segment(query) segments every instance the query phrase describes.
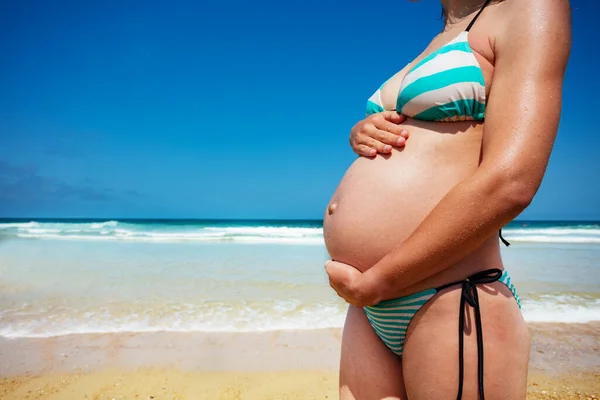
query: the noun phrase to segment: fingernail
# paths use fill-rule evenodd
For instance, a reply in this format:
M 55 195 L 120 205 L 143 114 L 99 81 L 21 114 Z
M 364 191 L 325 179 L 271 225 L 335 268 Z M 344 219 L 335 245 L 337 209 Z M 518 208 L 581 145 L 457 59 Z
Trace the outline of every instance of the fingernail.
M 389 145 L 385 145 L 383 148 L 384 153 L 385 152 L 387 152 L 391 151 L 392 147 Z
M 408 133 L 408 131 L 406 130 L 401 130 L 401 135 L 407 135 Z
M 399 145 L 403 145 L 405 142 L 405 138 L 401 137 L 397 139 L 397 144 Z
M 376 155 L 376 151 L 375 149 L 371 149 L 369 152 L 370 157 L 371 156 L 375 156 Z

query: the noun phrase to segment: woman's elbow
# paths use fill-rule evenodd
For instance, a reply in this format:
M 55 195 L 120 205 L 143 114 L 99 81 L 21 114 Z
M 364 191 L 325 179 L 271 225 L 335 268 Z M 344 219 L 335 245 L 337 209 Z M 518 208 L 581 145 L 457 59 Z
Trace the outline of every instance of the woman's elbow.
M 496 197 L 502 202 L 502 207 L 510 213 L 517 215 L 527 208 L 531 203 L 539 187 L 539 182 L 527 174 L 512 173 L 510 172 L 498 176 L 495 180 L 496 182 L 495 187 Z
M 510 205 L 515 211 L 519 213 L 526 209 L 531 203 L 537 191 L 537 185 L 527 182 L 521 182 L 517 181 L 512 183 L 507 189 L 506 197 Z

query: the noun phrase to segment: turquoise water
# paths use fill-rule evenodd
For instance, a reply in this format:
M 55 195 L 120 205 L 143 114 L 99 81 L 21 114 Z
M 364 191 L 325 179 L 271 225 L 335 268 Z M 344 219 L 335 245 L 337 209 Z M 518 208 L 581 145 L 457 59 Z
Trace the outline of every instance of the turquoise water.
M 322 262 L 327 258 L 320 221 L 65 221 L 0 220 L 0 337 L 39 337 L 88 332 L 155 331 L 252 331 L 282 329 L 306 329 L 342 326 L 346 306 L 329 288 Z M 523 299 L 523 311 L 527 321 L 584 322 L 600 319 L 600 229 L 596 222 L 517 222 L 504 229 L 503 234 L 513 245 L 502 250 L 505 262 Z

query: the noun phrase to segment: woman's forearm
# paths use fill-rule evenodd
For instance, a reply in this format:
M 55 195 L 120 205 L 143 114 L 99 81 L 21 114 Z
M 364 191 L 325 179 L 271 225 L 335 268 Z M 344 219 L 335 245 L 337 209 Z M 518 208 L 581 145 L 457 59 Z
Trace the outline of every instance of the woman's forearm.
M 366 293 L 367 297 L 373 296 L 373 302 L 394 298 L 405 288 L 436 274 L 451 266 L 472 252 L 499 229 L 518 215 L 530 202 L 537 189 L 536 185 L 511 176 L 508 169 L 497 169 L 493 171 L 480 170 L 470 177 L 463 180 L 446 195 L 406 240 L 363 274 Z

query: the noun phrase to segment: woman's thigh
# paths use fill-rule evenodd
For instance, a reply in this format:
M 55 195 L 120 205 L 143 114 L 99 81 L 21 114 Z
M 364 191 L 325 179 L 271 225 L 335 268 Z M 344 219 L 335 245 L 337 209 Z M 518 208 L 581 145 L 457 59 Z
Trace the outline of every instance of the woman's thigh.
M 370 325 L 362 309 L 350 305 L 347 315 L 343 332 L 340 369 L 340 400 L 393 400 L 397 399 L 406 400 L 402 371 L 402 364 L 401 359 L 389 350 L 376 334 Z
M 458 391 L 459 359 L 458 349 L 460 285 L 442 291 L 434 297 L 415 315 L 409 327 L 403 353 L 404 380 L 410 400 L 439 399 L 456 399 Z M 484 392 L 486 400 L 524 400 L 526 396 L 526 386 L 529 355 L 529 332 L 514 298 L 506 286 L 498 282 L 487 285 L 477 285 L 480 305 L 483 331 L 484 365 Z M 473 309 L 466 305 L 464 343 L 464 375 L 462 400 L 478 400 L 478 369 L 477 336 Z

